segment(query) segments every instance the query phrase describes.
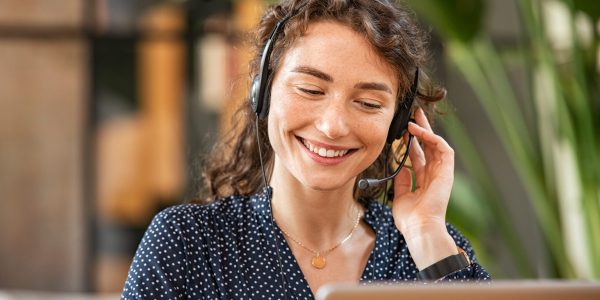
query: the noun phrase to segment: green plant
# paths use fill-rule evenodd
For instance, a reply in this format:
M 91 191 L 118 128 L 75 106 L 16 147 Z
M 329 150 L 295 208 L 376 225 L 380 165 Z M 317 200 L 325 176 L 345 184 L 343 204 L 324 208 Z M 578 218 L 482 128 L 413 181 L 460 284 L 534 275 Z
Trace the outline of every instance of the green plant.
M 519 100 L 507 75 L 508 66 L 503 52 L 479 30 L 486 2 L 482 0 L 412 0 L 408 3 L 437 30 L 443 40 L 448 58 L 469 84 L 512 160 L 536 213 L 535 218 L 542 232 L 554 272 L 553 276 L 561 278 L 600 278 L 600 147 L 597 133 L 600 129 L 600 116 L 598 56 L 599 35 L 597 27 L 600 7 L 592 1 L 558 1 L 526 0 L 516 1 L 522 20 L 524 41 L 516 53 L 529 78 L 529 96 Z M 449 108 L 448 115 L 441 121 L 466 169 L 466 174 L 458 174 L 449 215 L 449 219 L 473 239 L 483 255 L 482 259 L 493 266 L 492 260 L 484 254 L 494 252 L 477 242 L 476 237 L 488 234 L 494 224 L 504 243 L 510 248 L 522 277 L 532 277 L 534 266 L 525 259 L 522 242 L 516 236 L 508 214 L 487 168 L 465 129 Z M 570 33 L 560 44 L 552 39 L 550 13 L 552 6 L 565 8 L 562 13 Z M 575 25 L 575 19 L 592 24 L 591 33 L 584 37 Z M 519 106 L 529 107 L 526 114 Z

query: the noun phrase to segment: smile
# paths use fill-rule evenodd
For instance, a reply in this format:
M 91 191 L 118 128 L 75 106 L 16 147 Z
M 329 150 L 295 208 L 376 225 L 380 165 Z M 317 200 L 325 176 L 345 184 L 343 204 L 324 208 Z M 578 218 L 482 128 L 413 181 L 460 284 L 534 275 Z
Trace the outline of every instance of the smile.
M 347 154 L 351 149 L 342 149 L 344 150 L 336 149 L 328 149 L 324 147 L 321 147 L 314 145 L 303 139 L 301 139 L 302 144 L 309 150 L 314 153 L 322 157 L 329 158 L 341 157 Z

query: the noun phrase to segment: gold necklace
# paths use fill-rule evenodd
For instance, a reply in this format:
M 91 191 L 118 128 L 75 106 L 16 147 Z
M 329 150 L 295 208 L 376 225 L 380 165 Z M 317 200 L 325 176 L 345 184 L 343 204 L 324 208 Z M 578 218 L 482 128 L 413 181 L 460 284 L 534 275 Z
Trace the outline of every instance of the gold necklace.
M 350 239 L 356 230 L 360 222 L 361 214 L 359 210 L 356 221 L 350 233 L 343 239 L 338 243 L 332 247 L 326 250 L 322 251 L 316 251 L 308 247 L 296 239 L 280 226 L 279 227 L 284 234 L 290 239 L 297 244 L 306 250 L 314 254 L 311 260 L 311 264 L 314 268 L 318 269 L 322 269 L 326 266 L 326 262 L 325 255 L 334 250 L 343 244 Z

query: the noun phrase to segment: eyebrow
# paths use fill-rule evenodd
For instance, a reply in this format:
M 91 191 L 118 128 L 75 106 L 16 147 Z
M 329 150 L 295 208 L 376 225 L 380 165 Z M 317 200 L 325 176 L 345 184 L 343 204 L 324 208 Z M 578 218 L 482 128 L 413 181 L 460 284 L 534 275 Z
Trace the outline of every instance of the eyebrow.
M 392 93 L 391 89 L 387 85 L 383 83 L 373 82 L 359 82 L 353 87 L 355 88 L 369 90 L 374 90 L 383 91 L 392 94 Z
M 332 76 L 319 70 L 312 67 L 306 66 L 297 66 L 291 71 L 293 72 L 302 73 L 313 76 L 328 82 L 333 82 Z M 392 92 L 388 85 L 383 83 L 375 82 L 359 82 L 353 87 L 356 88 L 366 90 L 374 90 L 383 91 L 392 94 Z
M 291 71 L 293 72 L 302 73 L 310 75 L 329 82 L 333 82 L 333 78 L 330 75 L 323 72 L 314 68 L 306 66 L 297 66 Z

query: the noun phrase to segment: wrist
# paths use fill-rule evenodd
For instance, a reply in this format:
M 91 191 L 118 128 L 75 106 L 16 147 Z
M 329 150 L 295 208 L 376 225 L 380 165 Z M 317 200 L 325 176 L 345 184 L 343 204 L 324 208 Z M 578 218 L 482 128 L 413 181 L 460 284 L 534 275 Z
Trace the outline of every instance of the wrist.
M 448 234 L 446 224 L 444 220 L 428 220 L 430 221 L 409 222 L 405 222 L 401 224 L 396 224 L 396 226 L 400 231 L 406 240 L 416 240 L 422 239 L 426 237 L 437 236 L 443 236 Z
M 407 230 L 403 234 L 405 240 L 412 258 L 419 270 L 422 270 L 429 266 L 450 256 L 458 254 L 457 248 L 453 238 L 449 234 L 445 225 L 433 224 L 429 224 L 425 226 L 414 227 Z

